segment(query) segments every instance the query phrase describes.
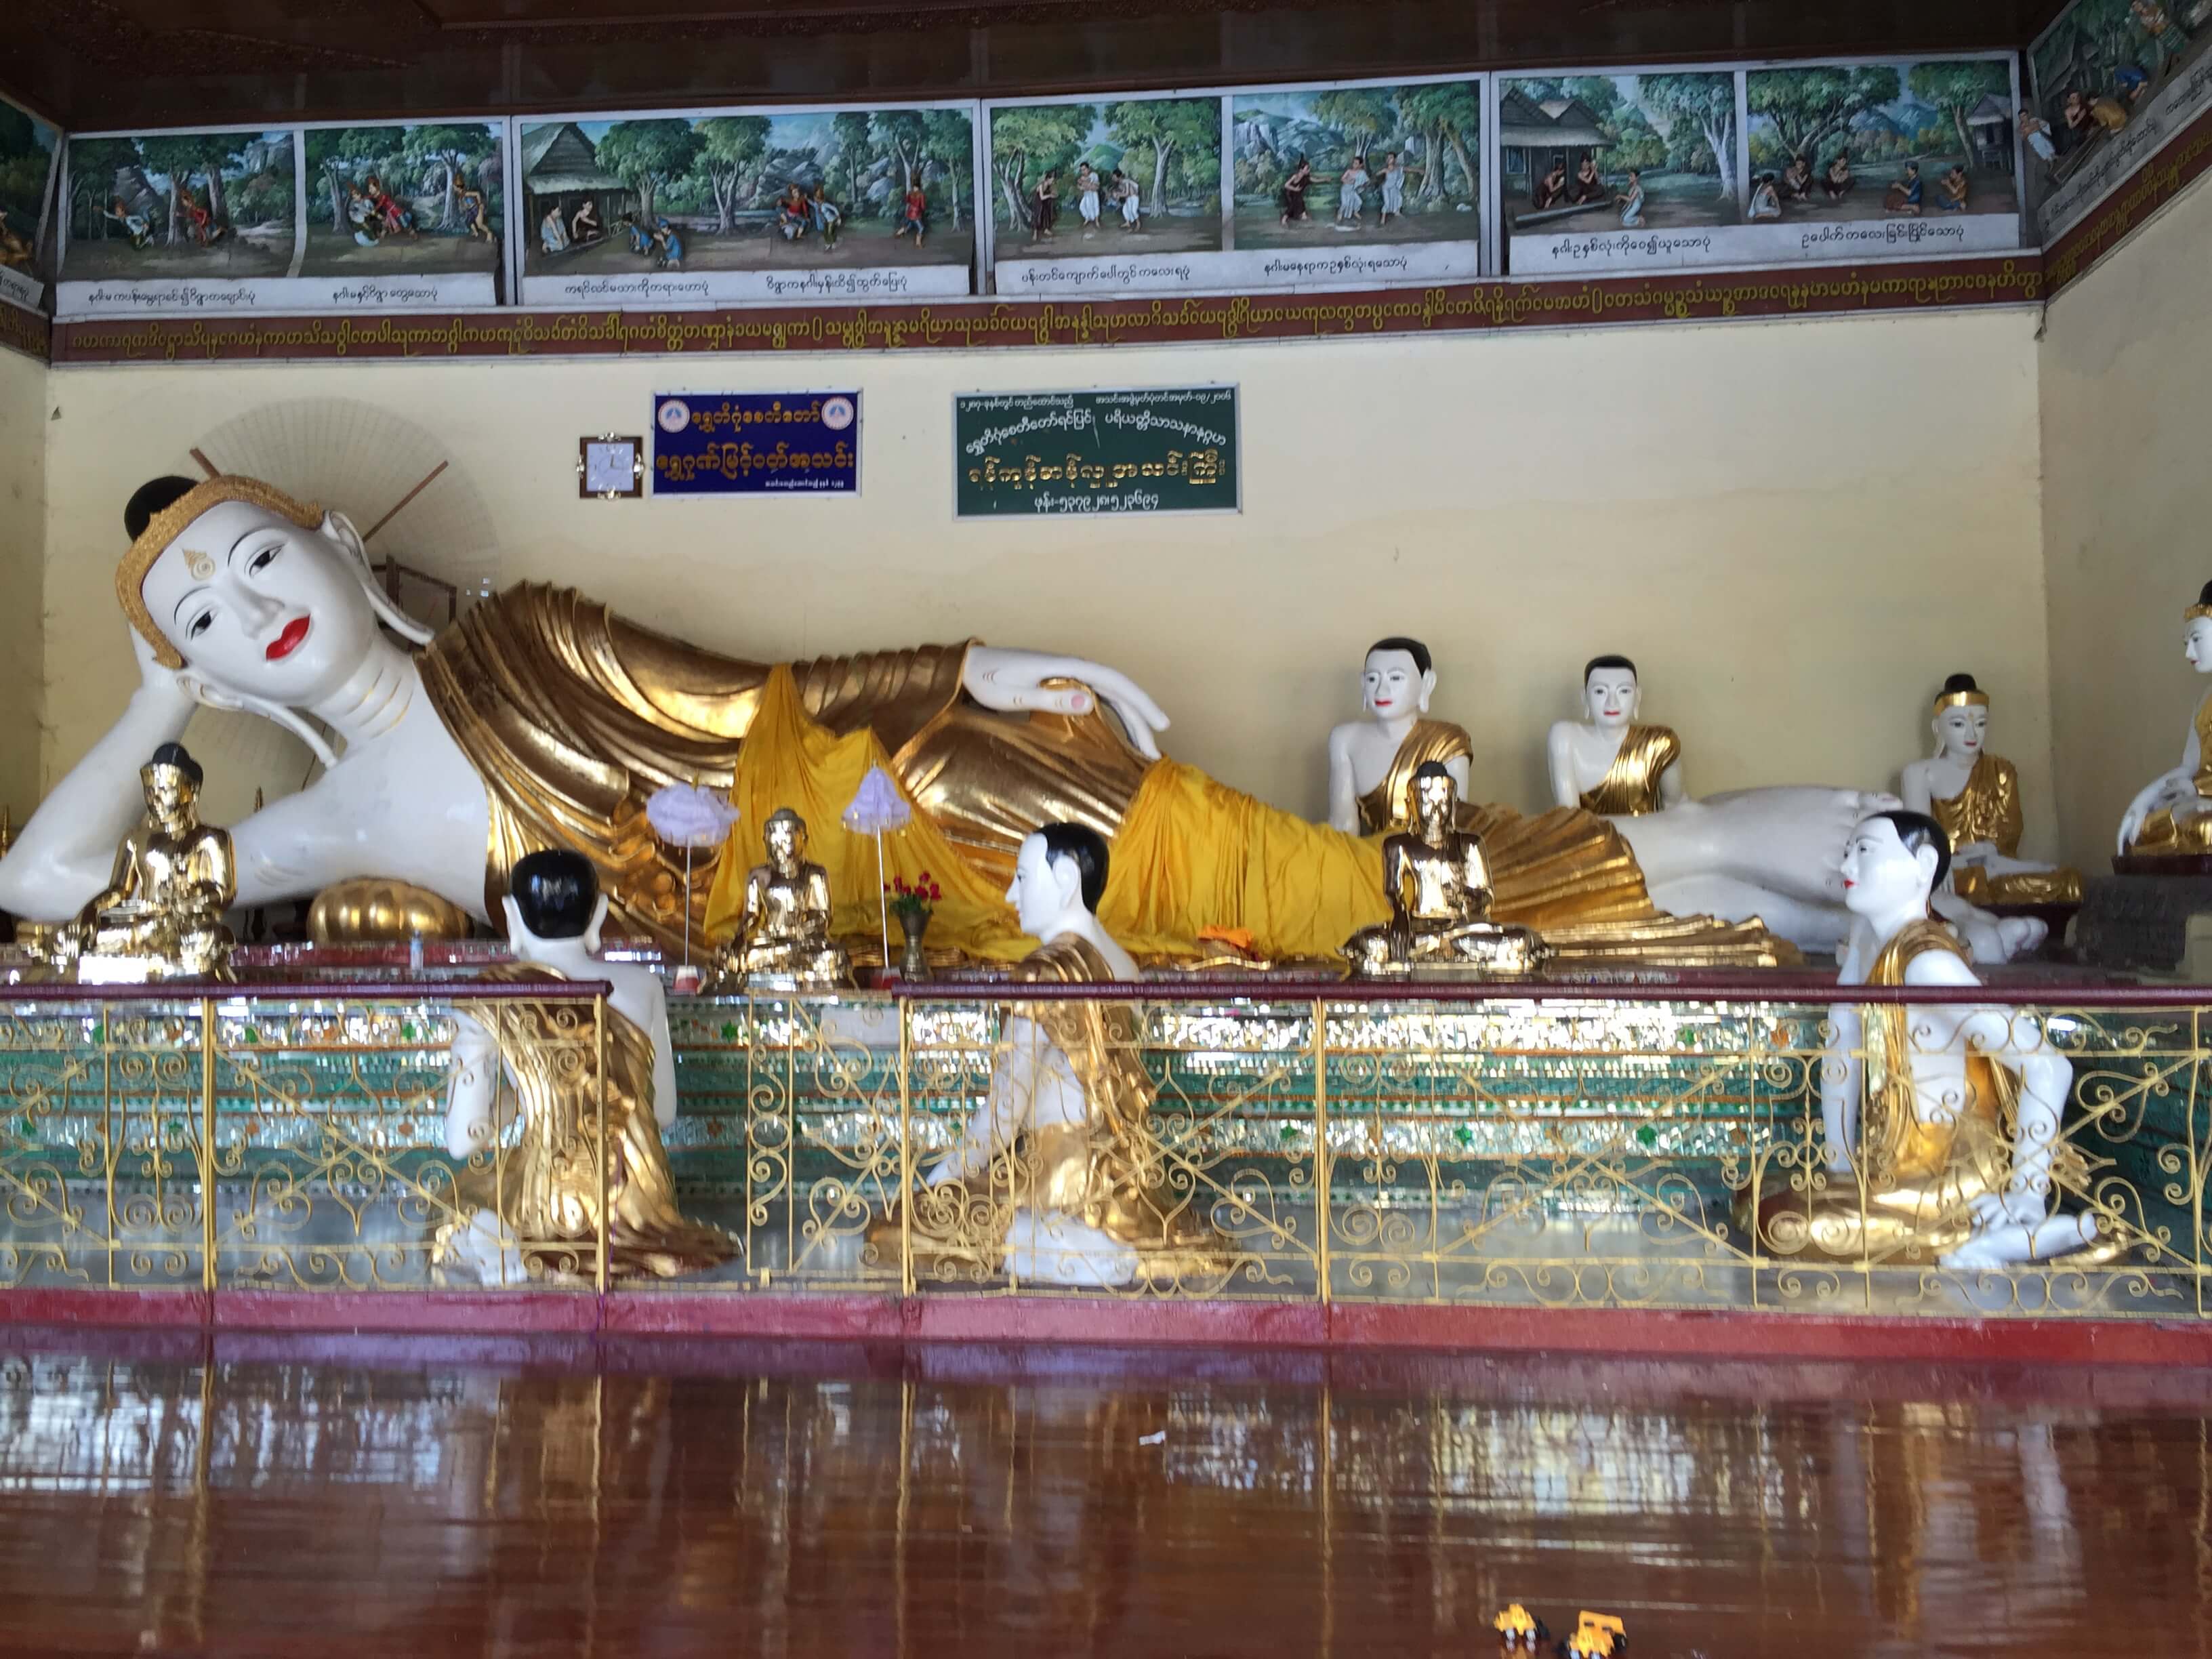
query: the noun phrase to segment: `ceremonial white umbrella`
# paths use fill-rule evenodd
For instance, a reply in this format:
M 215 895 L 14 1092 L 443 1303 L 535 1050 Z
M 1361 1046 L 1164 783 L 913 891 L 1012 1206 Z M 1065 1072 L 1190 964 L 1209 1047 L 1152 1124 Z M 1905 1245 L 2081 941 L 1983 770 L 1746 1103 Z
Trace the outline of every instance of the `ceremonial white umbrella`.
M 718 793 L 692 784 L 672 784 L 655 792 L 647 800 L 646 812 L 657 836 L 667 845 L 682 847 L 685 852 L 684 965 L 689 969 L 691 911 L 690 879 L 694 849 L 720 846 L 741 813 Z
M 875 836 L 878 865 L 879 914 L 885 969 L 890 967 L 882 836 L 885 830 L 902 829 L 910 822 L 913 810 L 895 781 L 879 766 L 871 765 L 853 800 L 842 813 L 842 825 L 852 831 Z

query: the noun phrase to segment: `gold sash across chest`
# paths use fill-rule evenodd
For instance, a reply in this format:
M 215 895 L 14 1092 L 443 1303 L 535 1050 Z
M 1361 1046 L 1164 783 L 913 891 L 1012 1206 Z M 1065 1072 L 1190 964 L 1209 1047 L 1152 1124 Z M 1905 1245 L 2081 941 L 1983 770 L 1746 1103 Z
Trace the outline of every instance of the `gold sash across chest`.
M 1632 724 L 1629 726 L 1605 775 L 1595 787 L 1581 793 L 1580 805 L 1584 810 L 1604 816 L 1640 816 L 1662 809 L 1661 778 L 1680 757 L 1681 744 L 1676 732 L 1663 726 Z

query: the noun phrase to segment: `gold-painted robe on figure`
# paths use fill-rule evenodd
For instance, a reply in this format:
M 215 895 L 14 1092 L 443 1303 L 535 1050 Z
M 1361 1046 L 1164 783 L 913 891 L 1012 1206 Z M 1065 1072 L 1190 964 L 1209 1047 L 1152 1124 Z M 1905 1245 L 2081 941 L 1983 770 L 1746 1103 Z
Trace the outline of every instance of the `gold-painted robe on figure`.
M 1676 732 L 1664 726 L 1631 724 L 1607 772 L 1595 787 L 1581 793 L 1579 803 L 1583 810 L 1605 816 L 1638 816 L 1662 811 L 1661 778 L 1680 759 L 1682 746 Z
M 445 1260 L 474 1212 L 491 1212 L 531 1276 L 591 1280 L 595 1274 L 602 1190 L 607 1218 L 609 1277 L 671 1277 L 708 1270 L 737 1255 L 737 1245 L 726 1234 L 686 1221 L 677 1206 L 673 1180 L 653 1111 L 653 1043 L 633 1021 L 605 1005 L 604 1144 L 601 1139 L 599 1041 L 590 1002 L 528 1000 L 528 981 L 561 976 L 538 964 L 508 963 L 489 968 L 482 979 L 518 984 L 517 1000 L 471 1002 L 465 1012 L 491 1032 L 513 1085 L 523 1122 L 519 1145 L 471 1158 L 455 1180 L 454 1204 L 459 1218 L 441 1229 L 432 1259 Z
M 2016 770 L 2008 761 L 1984 753 L 1978 757 L 1960 793 L 1946 799 L 1930 798 L 1931 814 L 1944 830 L 1954 848 L 1972 842 L 1988 842 L 2004 857 L 2016 859 L 2023 823 Z M 1960 898 L 1978 904 L 2079 904 L 2082 899 L 2081 872 L 2063 867 L 2049 871 L 1990 875 L 1973 866 L 1954 866 L 1953 887 Z
M 1887 1004 L 1863 1007 L 1857 1144 L 1850 1173 L 1806 1170 L 1810 1190 L 1791 1190 L 1790 1173 L 1770 1167 L 1769 1180 L 1783 1189 L 1763 1193 L 1756 1217 L 1756 1248 L 1771 1255 L 1881 1266 L 1923 1266 L 1966 1241 L 1972 1232 L 1974 1200 L 2003 1191 L 2010 1176 L 2020 1088 L 2019 1074 L 1982 1052 L 1965 1054 L 1965 1096 L 1954 1119 L 1938 1121 L 1912 1073 L 1913 1036 L 1910 1007 Z M 1902 987 L 1909 963 L 1922 953 L 1942 951 L 1966 960 L 1967 950 L 1943 922 L 1929 920 L 1907 925 L 1880 953 L 1863 981 L 1873 987 Z M 2053 1149 L 2051 1173 L 2053 1199 L 2081 1186 L 2086 1167 L 2078 1151 L 2061 1143 Z M 1739 1224 L 1751 1227 L 1747 1202 L 1739 1200 Z
M 1039 1235 L 1048 1237 L 1053 1217 L 1075 1219 L 1137 1253 L 1137 1285 L 1189 1293 L 1219 1290 L 1233 1271 L 1235 1250 L 1209 1219 L 1217 1189 L 1203 1176 L 1187 1170 L 1156 1132 L 1152 1115 L 1157 1088 L 1141 1059 L 1139 1023 L 1127 1002 L 1055 1000 L 1010 1005 L 1007 1020 L 1024 1020 L 1066 1063 L 1085 1097 L 1083 1121 L 1030 1126 L 1018 1135 L 1011 1153 L 994 1160 L 990 1176 L 924 1189 L 914 1198 L 914 1247 L 918 1276 L 956 1276 L 963 1265 L 993 1274 L 1000 1269 L 1015 1212 L 1025 1209 L 1040 1219 Z M 1113 972 L 1096 947 L 1081 938 L 1066 935 L 1038 948 L 1014 968 L 1019 984 L 1083 984 L 1111 982 Z M 872 1233 L 880 1251 L 896 1237 L 895 1230 L 880 1227 Z M 1050 1244 L 1039 1243 L 1036 1253 L 1050 1260 Z
M 836 820 L 870 763 L 883 765 L 916 809 L 909 828 L 883 837 L 887 875 L 929 873 L 944 891 L 930 939 L 978 957 L 1016 963 L 1030 950 L 1002 896 L 1023 838 L 1048 821 L 1082 822 L 1109 838 L 1115 855 L 1100 921 L 1140 958 L 1200 957 L 1201 928 L 1249 928 L 1263 957 L 1328 959 L 1352 933 L 1384 920 L 1379 833 L 1351 837 L 1279 811 L 1174 761 L 1147 761 L 1104 716 L 1010 715 L 983 709 L 961 690 L 967 647 L 933 647 L 771 667 L 728 659 L 627 623 L 572 590 L 525 584 L 483 602 L 433 643 L 422 660 L 428 694 L 448 731 L 481 775 L 491 803 L 486 897 L 495 915 L 504 872 L 520 854 L 548 846 L 580 851 L 597 866 L 618 931 L 679 943 L 687 902 L 697 933 L 716 938 L 734 923 L 751 854 L 738 845 L 775 805 L 793 806 L 813 826 L 808 854 L 830 871 L 837 935 L 860 961 L 873 960 L 878 927 L 874 842 L 844 830 Z M 1660 915 L 1625 842 L 1599 818 L 1566 808 L 1528 819 L 1503 808 L 1469 806 L 1466 821 L 1482 836 L 1496 887 L 1496 920 L 1539 928 L 1563 955 L 1649 963 L 1751 965 L 1797 958 L 1761 928 Z M 684 853 L 656 841 L 644 811 L 653 790 L 676 781 L 726 789 L 746 816 L 718 860 L 700 860 L 686 884 Z M 1440 740 L 1464 753 L 1464 731 L 1423 721 L 1391 769 L 1393 781 L 1411 779 L 1409 758 Z
M 2170 809 L 2160 808 L 2148 814 L 2128 852 L 2134 856 L 2180 856 L 2212 854 L 2212 816 L 2178 821 Z M 2199 797 L 2212 797 L 2212 696 L 2208 696 L 2200 704 L 2193 720 L 2201 756 L 2193 784 Z

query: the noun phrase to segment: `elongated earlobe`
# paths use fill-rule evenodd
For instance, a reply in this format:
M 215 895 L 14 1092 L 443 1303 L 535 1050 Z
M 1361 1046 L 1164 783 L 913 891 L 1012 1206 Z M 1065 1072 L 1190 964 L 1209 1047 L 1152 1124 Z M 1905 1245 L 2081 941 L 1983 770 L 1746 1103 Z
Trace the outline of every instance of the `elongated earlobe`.
M 403 637 L 417 645 L 428 645 L 435 636 L 435 630 L 410 618 L 392 601 L 377 580 L 362 538 L 345 514 L 330 511 L 325 514 L 320 532 L 346 550 L 355 574 L 379 618 Z

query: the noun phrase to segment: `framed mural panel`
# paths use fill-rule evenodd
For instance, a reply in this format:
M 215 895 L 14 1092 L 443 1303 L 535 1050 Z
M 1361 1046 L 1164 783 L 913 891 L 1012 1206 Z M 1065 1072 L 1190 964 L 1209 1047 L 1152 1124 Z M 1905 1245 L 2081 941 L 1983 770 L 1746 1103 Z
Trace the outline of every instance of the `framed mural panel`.
M 63 317 L 268 309 L 303 304 L 308 297 L 295 286 L 302 250 L 298 135 L 294 129 L 245 126 L 71 135 L 67 141 L 57 313 Z
M 1083 100 L 1006 100 L 985 105 L 993 291 L 1012 297 L 1344 287 L 1474 277 L 1482 270 L 1485 82 L 1480 76 L 1141 94 Z
M 1383 83 L 1347 82 L 1238 91 L 1231 95 L 1231 237 L 1239 286 L 1273 287 L 1468 278 L 1480 275 L 1483 222 L 1484 88 L 1479 76 Z
M 505 123 L 453 123 L 313 125 L 302 129 L 304 251 L 299 271 L 302 285 L 314 284 L 307 304 L 317 309 L 392 310 L 425 307 L 491 306 L 505 297 Z
M 520 300 L 526 304 L 623 307 L 853 301 L 968 295 L 973 290 L 977 241 L 975 106 L 963 102 L 793 110 L 786 106 L 527 118 L 514 123 Z
M 2026 227 L 2020 186 L 2017 60 L 2010 53 L 1770 65 L 1750 70 L 1746 76 L 1751 203 L 1740 241 L 1745 263 L 1823 262 L 2010 250 L 2022 246 Z
M 55 176 L 59 166 L 60 135 L 58 129 L 12 101 L 0 96 L 0 299 L 33 311 L 42 311 L 51 265 L 51 224 Z
M 995 292 L 1025 298 L 1203 289 L 1224 279 L 1218 258 L 1230 244 L 1223 191 L 1225 97 L 1218 94 L 1162 93 L 1073 101 L 1037 100 L 986 104 L 984 115 L 992 204 L 989 230 Z
M 1741 91 L 1738 73 L 1724 67 L 1498 77 L 1498 178 L 1506 230 L 1506 268 L 1517 275 L 1676 269 L 1741 260 L 1731 235 L 1743 225 L 1748 198 L 1743 163 Z
M 2028 56 L 2033 102 L 2023 111 L 2024 162 L 2046 244 L 2070 228 L 2171 138 L 2212 107 L 2212 0 L 2074 0 L 2031 46 Z

